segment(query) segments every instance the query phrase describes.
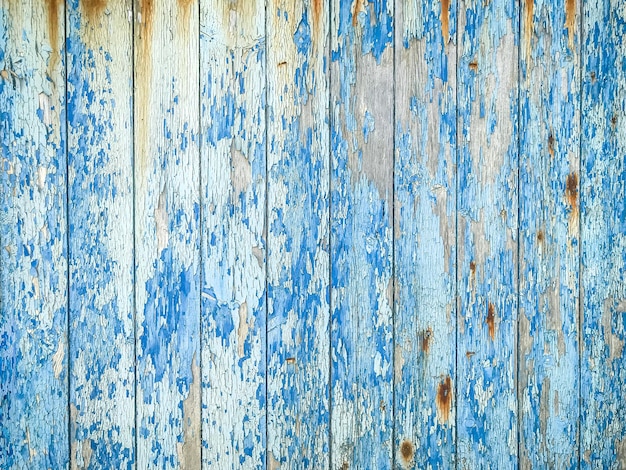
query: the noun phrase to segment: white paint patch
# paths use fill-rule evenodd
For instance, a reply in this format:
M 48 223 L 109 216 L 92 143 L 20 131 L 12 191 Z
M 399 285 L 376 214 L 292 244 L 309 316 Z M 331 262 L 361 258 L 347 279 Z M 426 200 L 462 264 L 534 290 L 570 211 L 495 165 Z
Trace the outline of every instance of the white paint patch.
M 157 244 L 158 254 L 160 255 L 163 249 L 167 246 L 169 241 L 168 222 L 168 218 L 166 208 L 166 200 L 165 187 L 159 196 L 158 205 L 154 213 L 156 228 Z
M 247 302 L 244 301 L 239 308 L 239 316 L 238 339 L 238 354 L 240 358 L 244 356 L 244 344 L 249 332 L 250 326 L 248 323 L 248 311 Z
M 39 190 L 43 190 L 47 176 L 48 171 L 47 167 L 41 166 L 40 166 L 37 171 L 37 183 Z
M 52 358 L 54 378 L 58 379 L 60 375 L 63 368 L 63 365 L 65 353 L 65 345 L 63 341 L 59 341 L 57 350 Z
M 43 114 L 43 121 L 46 126 L 50 126 L 52 121 L 51 118 L 51 112 L 49 98 L 45 93 L 39 93 L 39 108 Z

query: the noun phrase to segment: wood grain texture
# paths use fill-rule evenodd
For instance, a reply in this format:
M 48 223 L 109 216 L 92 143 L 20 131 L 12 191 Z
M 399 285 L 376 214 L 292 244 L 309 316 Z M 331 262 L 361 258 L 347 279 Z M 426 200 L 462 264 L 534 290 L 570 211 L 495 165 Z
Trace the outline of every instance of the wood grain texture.
M 103 465 L 118 468 L 133 468 L 135 457 L 135 369 L 133 264 L 132 67 L 132 19 L 127 13 L 133 8 L 129 2 L 115 2 L 92 9 L 75 0 L 67 3 L 68 111 L 68 166 L 70 302 L 70 359 L 71 468 L 97 468 Z
M 316 0 L 301 2 L 274 0 L 267 3 L 267 63 L 268 221 L 267 225 L 268 301 L 268 367 L 267 372 L 268 468 L 327 468 L 329 464 L 329 364 L 330 344 L 329 321 L 329 191 L 330 169 L 329 149 L 328 86 L 328 16 L 327 3 Z
M 61 2 L 40 0 L 16 1 L 1 0 L 0 6 L 0 252 L 0 467 L 12 469 L 47 468 L 63 468 L 68 466 L 68 438 L 67 283 L 66 128 L 64 49 L 64 11 Z
M 395 196 L 395 246 L 394 267 L 396 288 L 394 378 L 395 400 L 395 461 L 398 468 L 450 468 L 454 466 L 455 442 L 455 407 L 454 400 L 456 349 L 456 235 L 455 231 L 456 173 L 456 2 L 396 2 L 395 59 L 395 125 L 396 158 L 394 166 Z
M 497 0 L 487 3 L 475 0 L 466 0 L 459 3 L 459 23 L 458 112 L 459 116 L 458 209 L 457 227 L 459 316 L 458 320 L 457 463 L 460 468 L 511 468 L 517 465 L 517 424 L 516 369 L 518 293 L 517 289 L 518 147 L 517 143 L 518 87 L 517 57 L 519 40 L 517 3 L 507 0 Z
M 581 442 L 581 468 L 626 468 L 626 347 L 626 233 L 626 107 L 626 11 L 622 2 L 611 0 L 596 1 L 590 0 L 583 3 L 582 132 L 581 175 L 582 301 Z
M 135 234 L 136 258 L 137 392 L 137 468 L 196 468 L 200 467 L 201 397 L 199 361 L 200 325 L 200 252 L 199 123 L 199 10 L 197 1 L 158 2 L 140 0 L 135 8 L 137 23 L 135 27 Z
M 242 1 L 202 0 L 200 21 L 201 33 L 200 61 L 202 125 L 201 159 L 202 189 L 202 384 L 203 466 L 219 468 L 262 468 L 265 463 L 265 368 L 266 352 L 265 335 L 266 313 L 265 290 L 265 176 L 266 170 L 265 117 L 265 5 L 263 1 Z
M 332 144 L 331 195 L 331 291 L 332 319 L 331 388 L 332 468 L 388 468 L 392 465 L 393 391 L 393 329 L 392 325 L 393 293 L 392 270 L 393 242 L 392 238 L 393 166 L 393 3 L 385 0 L 369 2 L 336 0 L 331 3 L 331 120 Z
M 574 2 L 533 3 L 529 0 L 521 8 L 520 95 L 520 260 L 519 372 L 520 465 L 524 468 L 572 468 L 578 466 L 579 360 L 579 251 L 580 247 L 578 185 L 580 146 L 580 15 Z

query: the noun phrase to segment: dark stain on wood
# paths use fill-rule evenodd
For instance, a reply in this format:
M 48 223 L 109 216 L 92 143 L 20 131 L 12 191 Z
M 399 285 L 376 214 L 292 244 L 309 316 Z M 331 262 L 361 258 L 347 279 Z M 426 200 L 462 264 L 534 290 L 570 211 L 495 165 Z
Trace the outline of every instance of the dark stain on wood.
M 448 43 L 449 39 L 449 6 L 450 0 L 441 0 L 441 22 L 443 42 L 444 46 Z
M 472 358 L 471 357 L 475 355 L 475 352 L 473 351 L 466 351 L 465 355 L 468 360 Z
M 421 345 L 422 351 L 426 354 L 428 354 L 430 345 L 430 341 L 433 333 L 432 328 L 429 327 L 428 329 L 421 333 Z
M 596 79 L 596 73 L 592 71 L 590 74 L 590 77 L 592 81 L 592 83 L 595 83 Z
M 554 145 L 555 141 L 554 137 L 552 133 L 550 133 L 548 137 L 548 150 L 551 157 L 554 157 Z
M 617 115 L 613 114 L 612 118 L 611 119 L 611 126 L 614 131 L 615 131 L 617 122 Z
M 365 4 L 366 0 L 353 0 L 352 6 L 351 8 L 352 22 L 352 26 L 355 28 L 358 22 L 358 16 L 360 13 L 365 11 Z
M 477 60 L 473 60 L 469 63 L 469 67 L 471 71 L 477 72 L 478 70 L 478 64 Z
M 89 22 L 94 23 L 100 16 L 104 10 L 107 4 L 107 0 L 82 0 L 81 4 L 84 12 Z
M 413 445 L 410 441 L 405 439 L 402 442 L 400 446 L 400 452 L 402 460 L 406 464 L 410 463 L 413 459 L 415 450 Z
M 472 275 L 475 275 L 476 269 L 476 263 L 474 261 L 470 261 L 470 263 L 469 268 Z
M 495 306 L 489 301 L 488 308 L 488 312 L 486 320 L 488 327 L 489 335 L 492 341 L 495 340 L 496 319 Z
M 318 30 L 322 20 L 321 16 L 322 14 L 322 0 L 313 0 L 312 2 L 313 18 L 313 26 L 314 30 Z
M 566 183 L 566 188 L 565 193 L 568 204 L 574 209 L 577 208 L 578 186 L 578 177 L 576 172 L 573 172 L 568 175 Z
M 60 56 L 60 52 L 58 47 L 59 33 L 59 10 L 63 0 L 49 0 L 45 3 L 49 4 L 47 10 L 48 16 L 48 37 L 52 51 L 48 69 L 50 71 L 54 69 Z
M 529 63 L 531 56 L 531 42 L 533 31 L 534 4 L 534 0 L 525 0 L 526 12 L 525 22 L 524 26 L 525 48 L 526 58 Z
M 539 242 L 543 242 L 544 240 L 544 234 L 543 230 L 539 229 L 537 233 L 537 241 Z
M 576 7 L 576 0 L 566 0 L 565 9 L 565 26 L 568 31 L 568 44 L 570 49 L 573 50 L 574 36 L 575 27 Z
M 439 413 L 440 419 L 442 423 L 446 423 L 449 419 L 451 409 L 452 401 L 452 384 L 450 376 L 446 376 L 446 378 L 440 382 L 438 387 L 436 399 L 436 403 L 437 409 Z

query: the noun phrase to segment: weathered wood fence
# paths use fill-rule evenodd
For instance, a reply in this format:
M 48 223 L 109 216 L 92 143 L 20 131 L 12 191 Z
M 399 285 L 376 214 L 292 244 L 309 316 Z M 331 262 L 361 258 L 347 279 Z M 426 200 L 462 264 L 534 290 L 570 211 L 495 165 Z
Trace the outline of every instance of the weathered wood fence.
M 0 0 L 1 297 L 0 326 L 0 468 L 14 469 L 107 468 L 363 468 L 626 468 L 626 3 L 617 0 L 256 0 Z

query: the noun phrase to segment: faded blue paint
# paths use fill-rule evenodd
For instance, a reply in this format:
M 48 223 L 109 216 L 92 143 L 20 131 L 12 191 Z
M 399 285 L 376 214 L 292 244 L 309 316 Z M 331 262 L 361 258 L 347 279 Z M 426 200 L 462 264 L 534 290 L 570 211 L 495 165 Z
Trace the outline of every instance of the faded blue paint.
M 455 426 L 454 401 L 456 349 L 456 254 L 455 250 L 456 164 L 456 76 L 448 73 L 448 67 L 456 68 L 456 29 L 455 2 L 444 12 L 439 2 L 422 2 L 412 8 L 408 5 L 397 6 L 395 77 L 396 116 L 395 204 L 395 260 L 394 271 L 396 279 L 395 338 L 395 460 L 399 468 L 451 468 L 454 464 L 455 449 L 454 434 Z M 444 37 L 443 22 L 449 26 L 449 37 Z
M 67 325 L 67 247 L 65 86 L 63 76 L 63 14 L 59 11 L 57 29 L 47 26 L 47 2 L 34 0 L 28 12 L 22 11 L 18 2 L 0 4 L 0 237 L 0 468 L 63 468 L 68 466 Z M 37 16 L 43 21 L 30 21 Z
M 329 463 L 330 436 L 329 391 L 329 249 L 329 200 L 328 187 L 329 175 L 328 76 L 324 66 L 328 53 L 327 4 L 308 1 L 292 4 L 289 11 L 280 11 L 269 5 L 267 20 L 268 171 L 267 176 L 268 192 L 267 277 L 268 287 L 268 367 L 267 372 L 268 468 L 327 468 Z
M 70 349 L 71 463 L 82 468 L 97 467 L 103 462 L 118 468 L 133 468 L 135 458 L 134 445 L 135 414 L 133 276 L 133 225 L 124 223 L 132 218 L 132 76 L 132 51 L 123 47 L 131 40 L 132 30 L 123 5 L 105 17 L 99 10 L 90 22 L 81 13 L 78 0 L 67 4 L 68 102 L 69 227 L 70 277 Z M 87 42 L 80 35 L 91 29 Z M 115 83 L 111 78 L 111 67 L 115 67 Z M 116 98 L 127 107 L 115 106 Z M 109 36 L 110 26 L 115 29 L 114 37 Z M 98 73 L 104 66 L 106 74 Z
M 212 0 L 201 2 L 201 127 L 205 133 L 201 146 L 202 242 L 202 439 L 203 465 L 219 468 L 262 468 L 266 460 L 265 371 L 266 352 L 265 341 L 266 322 L 265 281 L 265 185 L 266 167 L 265 144 L 265 18 L 264 3 L 259 1 L 233 4 L 228 1 Z
M 360 12 L 360 2 L 332 1 L 331 38 L 332 61 L 331 68 L 331 295 L 332 315 L 331 338 L 332 468 L 341 468 L 345 465 L 356 468 L 390 468 L 392 460 L 393 401 L 392 396 L 393 380 L 392 281 L 392 227 L 393 111 L 393 4 L 385 1 L 371 2 Z M 366 123 L 373 128 L 365 141 L 364 128 Z
M 528 2 L 523 6 L 520 55 L 520 289 L 519 383 L 520 461 L 524 467 L 574 468 L 578 466 L 579 366 L 578 296 L 579 292 L 579 213 L 578 188 L 580 136 L 580 102 L 579 97 L 580 17 L 572 4 L 572 11 L 561 2 Z
M 459 29 L 458 103 L 459 129 L 457 220 L 459 318 L 457 352 L 457 461 L 460 468 L 478 468 L 492 465 L 498 468 L 511 468 L 517 464 L 517 402 L 516 398 L 517 300 L 517 222 L 518 208 L 517 173 L 518 169 L 517 124 L 517 53 L 519 40 L 517 3 L 509 0 L 485 2 L 469 0 L 460 2 Z
M 582 318 L 581 431 L 581 463 L 583 468 L 626 468 L 626 324 L 626 188 L 626 122 L 624 114 L 626 107 L 626 13 L 622 2 L 613 0 L 583 2 L 582 77 L 581 229 L 582 247 Z

